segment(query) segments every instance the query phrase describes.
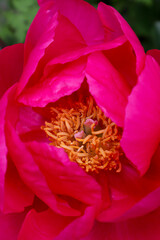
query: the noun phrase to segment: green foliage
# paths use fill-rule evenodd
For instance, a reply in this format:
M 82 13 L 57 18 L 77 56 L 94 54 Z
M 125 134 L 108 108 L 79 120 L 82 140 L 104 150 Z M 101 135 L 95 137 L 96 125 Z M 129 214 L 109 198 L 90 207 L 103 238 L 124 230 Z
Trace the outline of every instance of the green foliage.
M 87 0 L 87 2 L 91 4 L 92 4 L 96 9 L 99 1 L 97 0 Z
M 27 31 L 35 15 L 38 10 L 38 5 L 36 0 L 7 0 L 7 3 L 5 7 L 6 9 L 3 9 L 4 7 L 1 7 L 0 12 L 0 21 L 1 25 L 0 32 L 0 39 L 4 41 L 6 45 L 14 44 L 15 43 L 24 42 Z M 5 0 L 0 0 L 3 1 Z
M 160 0 L 101 0 L 105 3 L 111 5 L 117 9 L 128 22 L 138 36 L 143 45 L 146 50 L 153 48 L 160 48 Z M 0 0 L 0 45 L 2 45 L 2 41 L 7 45 L 8 45 L 20 42 L 24 42 L 27 31 L 31 23 L 39 8 L 36 0 Z M 99 0 L 86 0 L 95 7 L 97 7 Z
M 160 49 L 160 27 L 159 23 L 160 19 L 160 1 L 158 0 L 110 0 L 112 1 L 108 1 L 111 5 L 117 9 L 127 21 L 133 29 L 139 38 L 141 42 L 145 49 L 146 50 L 154 48 Z

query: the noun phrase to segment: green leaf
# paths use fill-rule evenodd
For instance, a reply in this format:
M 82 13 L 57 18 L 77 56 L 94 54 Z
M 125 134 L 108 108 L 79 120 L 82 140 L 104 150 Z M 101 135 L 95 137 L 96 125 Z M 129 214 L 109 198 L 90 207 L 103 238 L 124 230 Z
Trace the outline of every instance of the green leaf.
M 150 6 L 153 4 L 153 0 L 135 0 L 135 2 L 144 4 Z
M 12 0 L 12 2 L 13 8 L 21 12 L 25 12 L 29 10 L 29 7 L 30 9 L 33 5 L 37 4 L 37 1 L 35 0 L 22 0 L 24 1 L 20 0 Z
M 159 49 L 160 49 L 160 21 L 156 21 L 154 24 L 153 31 L 152 30 L 152 35 L 153 47 Z

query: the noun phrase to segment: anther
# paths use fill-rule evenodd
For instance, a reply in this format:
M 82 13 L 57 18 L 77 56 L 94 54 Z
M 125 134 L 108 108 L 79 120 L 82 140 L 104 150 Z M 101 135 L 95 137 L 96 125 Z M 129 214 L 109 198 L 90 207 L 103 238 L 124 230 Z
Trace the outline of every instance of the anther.
M 121 133 L 121 129 L 117 125 L 104 115 L 100 108 L 96 105 L 91 95 L 85 103 L 81 102 L 76 102 L 71 109 L 64 108 L 60 107 L 51 107 L 50 111 L 51 115 L 51 122 L 45 122 L 45 125 L 40 128 L 45 131 L 45 132 L 51 142 L 51 144 L 59 148 L 63 148 L 68 155 L 71 161 L 75 162 L 87 172 L 93 172 L 98 173 L 103 170 L 115 170 L 116 172 L 120 172 L 122 167 L 120 160 L 120 158 L 123 154 L 122 150 L 120 146 Z

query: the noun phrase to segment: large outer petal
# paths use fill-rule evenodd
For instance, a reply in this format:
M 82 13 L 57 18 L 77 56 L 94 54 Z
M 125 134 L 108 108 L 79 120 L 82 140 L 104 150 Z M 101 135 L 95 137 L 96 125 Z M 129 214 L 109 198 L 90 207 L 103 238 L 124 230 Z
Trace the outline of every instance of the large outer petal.
M 3 211 L 4 213 L 21 212 L 25 210 L 25 207 L 27 207 L 30 205 L 32 205 L 34 199 L 34 195 L 28 187 L 27 189 L 27 187 L 21 179 L 12 161 L 8 156 L 7 170 L 5 176 L 4 195 L 4 206 Z
M 24 48 L 23 44 L 17 44 L 15 45 L 6 47 L 0 51 L 0 97 L 2 96 L 4 92 L 16 82 L 19 80 L 23 67 L 23 52 Z
M 19 176 L 16 170 L 10 161 L 8 161 L 9 157 L 8 154 L 8 150 L 6 145 L 5 132 L 5 127 L 6 113 L 8 106 L 8 99 L 9 97 L 15 89 L 15 86 L 14 86 L 6 92 L 6 93 L 2 98 L 0 102 L 1 113 L 0 118 L 0 131 L 1 135 L 0 142 L 0 195 L 0 207 L 2 211 L 7 212 L 16 212 L 23 211 L 25 207 L 31 204 L 32 204 L 33 198 L 33 194 L 24 184 L 19 177 Z M 13 181 L 12 177 L 14 177 Z
M 24 144 L 21 140 L 16 131 L 16 123 L 18 123 L 19 111 L 21 106 L 15 100 L 15 95 L 16 89 L 9 94 L 9 100 L 6 112 L 6 122 L 5 129 L 6 141 L 9 155 L 15 165 L 20 176 L 23 181 L 30 190 L 49 206 L 56 211 L 65 215 L 78 215 L 79 211 L 71 208 L 67 202 L 57 196 L 55 196 L 49 188 L 45 179 L 45 178 L 34 161 L 33 156 L 29 153 Z
M 113 223 L 102 223 L 96 222 L 93 228 L 87 237 L 81 238 L 81 240 L 95 240 L 99 239 L 104 240 L 137 240 L 141 239 L 150 240 L 159 240 L 160 232 L 159 224 L 160 214 L 160 209 L 157 209 L 157 210 L 147 215 L 137 218 L 126 221 L 119 222 Z
M 7 131 L 6 135 L 8 148 L 9 149 L 10 155 L 21 177 L 26 185 L 43 201 L 51 208 L 55 210 L 57 212 L 66 215 L 78 215 L 79 211 L 73 209 L 63 200 L 57 196 L 54 195 L 50 189 L 46 181 L 44 176 L 34 161 L 33 157 L 26 148 L 24 144 L 23 144 L 13 128 L 9 122 L 8 121 L 7 127 Z
M 66 225 L 70 223 L 73 219 L 74 218 L 68 217 L 64 217 L 53 212 L 49 209 L 48 210 L 41 212 L 37 212 L 34 210 L 30 210 L 25 219 L 18 237 L 18 240 L 51 240 L 61 231 L 66 227 Z
M 58 23 L 57 19 L 58 15 L 58 13 L 56 13 L 50 10 L 50 4 L 46 4 L 45 6 L 41 7 L 33 21 L 27 34 L 25 43 L 24 54 L 24 66 L 23 73 L 20 80 L 18 87 L 17 93 L 19 94 L 23 89 L 27 83 L 29 79 L 35 70 L 40 59 L 44 56 L 46 48 L 54 41 L 54 36 L 56 27 Z
M 152 57 L 148 55 L 146 59 L 146 63 L 145 68 L 141 75 L 140 75 L 138 84 L 135 87 L 129 97 L 128 104 L 126 110 L 125 125 L 123 134 L 121 142 L 122 147 L 126 155 L 131 162 L 137 167 L 141 174 L 143 174 L 149 169 L 151 159 L 159 143 L 160 139 L 160 97 L 160 87 L 159 89 L 160 81 L 160 67 L 157 63 Z
M 145 192 L 145 197 L 143 198 L 135 205 L 124 214 L 121 219 L 131 218 L 139 216 L 142 216 L 154 210 L 159 207 L 160 207 L 160 163 L 159 158 L 160 160 L 160 146 L 159 146 L 154 155 L 151 161 L 151 164 L 149 169 L 145 175 L 141 178 L 139 179 L 143 182 L 144 180 L 144 184 L 141 189 L 140 188 L 141 193 Z
M 66 52 L 65 48 L 62 54 L 56 55 L 56 51 L 54 49 L 52 56 L 45 56 L 39 64 L 35 72 L 30 80 L 30 83 L 26 87 L 20 96 L 19 101 L 31 106 L 37 106 L 41 107 L 45 106 L 49 102 L 53 101 L 53 102 L 64 96 L 69 95 L 78 89 L 79 89 L 82 82 L 84 80 L 88 54 L 100 50 L 105 50 L 115 48 L 123 44 L 127 40 L 123 37 L 122 37 L 110 42 L 90 47 L 81 48 L 78 50 L 74 50 L 71 52 Z M 50 57 L 54 58 L 47 63 L 47 58 L 50 59 Z M 57 45 L 54 41 L 53 47 Z M 132 78 L 132 81 L 135 82 L 135 78 Z M 52 49 L 48 48 L 47 52 L 48 52 Z M 60 46 L 57 48 L 61 48 Z M 52 57 L 55 56 L 55 58 Z
M 4 189 L 5 175 L 7 168 L 7 148 L 5 138 L 5 116 L 7 104 L 8 103 L 7 94 L 5 94 L 0 101 L 0 113 L 1 111 L 0 119 L 0 150 L 0 207 L 1 211 L 3 209 L 4 195 Z
M 86 72 L 87 80 L 89 85 L 89 89 L 96 102 L 103 111 L 104 111 L 105 115 L 109 117 L 120 126 L 123 126 L 124 117 L 125 113 L 125 108 L 127 104 L 128 96 L 130 92 L 130 87 L 129 85 L 121 75 L 101 52 L 97 52 L 92 54 L 88 57 L 88 62 Z
M 101 43 L 104 39 L 104 30 L 96 9 L 92 6 L 86 2 L 82 0 L 54 0 L 52 1 L 59 11 L 71 21 L 81 33 L 84 39 L 88 45 L 92 45 L 97 43 Z M 45 0 L 46 1 L 42 0 L 38 1 L 40 6 L 43 6 L 43 2 L 44 3 L 48 2 Z
M 18 234 L 25 217 L 26 213 L 26 212 L 19 213 L 13 214 L 4 214 L 0 212 L 0 239 L 3 240 L 17 240 Z
M 30 106 L 38 107 L 42 107 L 46 106 L 49 102 L 54 102 L 64 96 L 72 94 L 72 93 L 80 88 L 82 82 L 83 82 L 85 74 L 86 58 L 84 57 L 73 62 L 65 64 L 61 64 L 50 67 L 47 71 L 47 76 L 43 76 L 40 82 L 38 82 L 33 86 L 25 90 L 23 94 L 20 96 L 19 101 L 24 103 Z
M 32 51 L 30 55 L 34 55 L 35 49 L 44 47 L 43 54 L 45 50 L 45 54 L 43 57 L 42 55 L 37 59 L 37 63 L 33 62 L 28 62 L 28 67 L 25 67 L 22 77 L 20 81 L 19 88 L 21 88 L 21 85 L 26 86 L 20 97 L 20 101 L 26 104 L 34 105 L 39 106 L 43 106 L 49 102 L 54 101 L 61 97 L 65 94 L 67 95 L 78 89 L 83 80 L 84 76 L 84 69 L 86 65 L 86 58 L 84 57 L 70 63 L 53 65 L 47 68 L 48 62 L 57 57 L 62 56 L 73 51 L 78 51 L 86 46 L 86 45 L 80 33 L 70 21 L 65 17 L 59 14 L 58 17 L 58 23 L 54 32 L 55 36 L 51 36 L 54 37 L 54 41 L 48 46 L 44 45 L 44 43 L 41 47 L 41 43 L 38 43 Z M 38 55 L 35 52 L 34 62 Z M 26 70 L 29 75 L 24 74 Z M 29 68 L 34 68 L 32 72 Z M 32 25 L 30 30 L 32 30 Z M 45 38 L 45 32 L 44 35 Z
M 67 240 L 71 239 L 76 240 L 80 239 L 84 236 L 88 234 L 92 227 L 94 222 L 95 210 L 93 207 L 87 207 L 82 216 L 78 218 L 71 218 L 61 216 L 49 210 L 48 210 L 44 212 L 38 213 L 32 210 L 27 215 L 19 235 L 18 240 L 54 240 L 52 239 L 59 240 Z
M 151 49 L 153 50 L 149 50 L 147 53 L 147 54 L 152 56 L 159 64 L 160 66 L 160 50 L 156 49 Z
M 101 2 L 98 6 L 98 12 L 104 25 L 109 31 L 107 34 L 110 34 L 110 32 L 118 35 L 122 32 L 124 33 L 127 39 L 128 39 L 132 46 L 136 55 L 137 60 L 137 64 L 136 66 L 137 70 L 137 74 L 140 74 L 144 66 L 145 57 L 145 53 L 143 48 L 138 39 L 136 35 L 133 31 L 129 25 L 124 19 L 115 9 L 110 6 L 106 5 L 105 4 Z
M 78 164 L 70 161 L 67 154 L 65 153 L 63 149 L 59 149 L 53 146 L 51 146 L 47 143 L 30 142 L 26 144 L 26 145 L 29 150 L 34 158 L 35 161 L 44 175 L 50 188 L 54 193 L 59 194 L 63 196 L 69 196 L 90 205 L 94 205 L 99 203 L 101 199 L 101 188 L 93 178 L 85 173 L 78 165 Z
M 52 14 L 59 9 L 58 20 L 55 19 L 55 27 L 54 32 L 52 32 L 54 40 L 49 46 L 45 44 L 45 52 L 40 56 L 41 51 L 39 51 L 34 58 L 31 65 L 28 59 L 28 66 L 24 67 L 24 72 L 19 85 L 19 93 L 25 87 L 19 99 L 22 103 L 38 106 L 43 106 L 49 102 L 49 100 L 54 101 L 61 97 L 62 93 L 59 94 L 59 89 L 62 89 L 63 94 L 67 95 L 79 88 L 84 76 L 83 68 L 81 71 L 76 71 L 77 79 L 73 78 L 75 66 L 79 60 L 79 70 L 81 67 L 85 68 L 86 58 L 81 56 L 87 55 L 91 52 L 98 50 L 112 48 L 122 44 L 126 41 L 126 37 L 122 34 L 112 41 L 107 42 L 96 40 L 92 44 L 88 46 L 83 38 L 83 30 L 82 33 L 80 29 L 84 25 L 90 24 L 93 26 L 91 19 L 94 18 L 94 31 L 95 29 L 95 23 L 100 24 L 99 29 L 100 29 L 101 24 L 97 22 L 98 15 L 95 9 L 86 2 L 79 0 L 62 1 L 49 1 L 41 5 L 41 12 L 47 12 L 47 13 L 51 10 Z M 46 32 L 37 32 L 35 28 L 39 26 L 36 19 L 41 20 L 41 15 L 39 16 L 40 11 L 39 11 L 28 33 L 25 45 L 25 52 L 31 52 L 31 55 L 34 55 L 34 50 L 40 48 L 41 41 L 34 41 L 34 30 L 42 37 Z M 32 48 L 28 47 L 30 41 L 35 43 Z M 77 12 L 73 9 L 77 9 L 78 13 L 83 14 L 83 17 L 77 16 Z M 85 32 L 87 37 L 89 31 L 84 28 L 84 34 Z M 101 34 L 97 34 L 95 38 L 101 38 Z M 91 17 L 87 15 L 91 13 Z M 45 10 L 49 8 L 48 12 Z M 73 74 L 71 71 L 73 68 Z M 61 71 L 61 77 L 59 74 Z M 70 65 L 72 69 L 70 70 Z
M 142 216 L 154 210 L 160 206 L 160 160 L 159 162 L 160 156 L 160 148 L 159 146 L 152 159 L 150 167 L 146 174 L 142 178 L 138 173 L 138 172 L 134 170 L 132 166 L 129 166 L 127 162 L 122 162 L 122 170 L 119 174 L 117 173 L 108 173 L 108 184 L 110 188 L 111 202 L 108 208 L 102 211 L 97 218 L 99 221 L 106 222 L 118 221 L 125 220 L 130 218 Z
M 111 63 L 116 69 L 123 77 L 128 84 L 133 88 L 133 86 L 137 83 L 136 64 L 136 57 L 134 53 L 133 49 L 129 41 L 126 42 L 116 47 L 111 49 L 107 49 L 104 51 L 103 52 L 108 59 Z

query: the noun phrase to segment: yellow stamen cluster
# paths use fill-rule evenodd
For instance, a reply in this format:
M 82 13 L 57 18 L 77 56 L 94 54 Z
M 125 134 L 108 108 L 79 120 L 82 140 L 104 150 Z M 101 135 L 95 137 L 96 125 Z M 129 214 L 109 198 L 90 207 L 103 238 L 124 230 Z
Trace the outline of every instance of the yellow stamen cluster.
M 51 141 L 51 145 L 64 149 L 68 155 L 71 161 L 75 162 L 87 172 L 94 172 L 98 173 L 102 170 L 110 170 L 114 169 L 116 172 L 120 172 L 121 168 L 120 155 L 123 155 L 120 145 L 121 131 L 117 125 L 104 115 L 100 108 L 95 104 L 92 97 L 89 97 L 87 103 L 85 104 L 81 102 L 79 103 L 75 103 L 73 108 L 69 109 L 60 107 L 50 107 L 51 118 L 51 122 L 45 122 L 45 126 L 42 126 L 42 128 Z M 88 132 L 85 127 L 85 123 L 88 118 L 94 120 Z M 83 130 L 85 134 L 83 138 L 74 137 L 79 133 Z M 99 124 L 95 125 L 95 120 Z

